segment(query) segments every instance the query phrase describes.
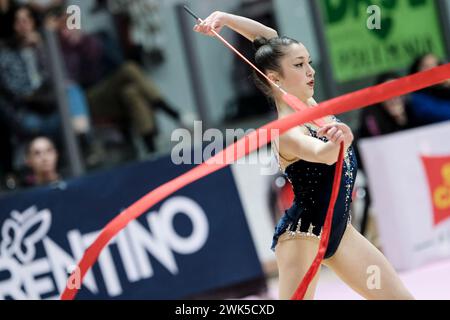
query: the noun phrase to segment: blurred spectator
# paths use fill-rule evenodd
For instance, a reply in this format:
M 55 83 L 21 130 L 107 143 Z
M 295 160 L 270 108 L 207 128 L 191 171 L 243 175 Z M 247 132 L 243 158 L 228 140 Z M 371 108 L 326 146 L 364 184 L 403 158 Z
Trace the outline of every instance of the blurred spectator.
M 31 170 L 31 173 L 24 178 L 23 185 L 27 187 L 47 185 L 55 183 L 60 181 L 61 177 L 57 169 L 59 156 L 53 141 L 47 137 L 40 136 L 31 140 L 26 147 L 26 155 L 25 153 L 27 167 Z
M 432 86 L 413 93 L 410 95 L 411 99 L 411 103 L 415 117 L 420 120 L 421 124 L 425 125 L 443 121 L 450 120 L 450 79 L 442 83 Z M 425 71 L 438 66 L 441 64 L 436 56 L 430 53 L 417 58 L 412 65 L 410 69 L 410 75 L 418 72 Z
M 0 125 L 3 131 L 2 144 L 2 156 L 4 162 L 9 162 L 6 166 L 9 170 L 12 166 L 12 150 L 11 141 L 13 137 L 25 138 L 30 135 L 41 134 L 49 135 L 54 137 L 58 137 L 58 116 L 56 112 L 55 100 L 51 92 L 49 76 L 46 70 L 46 59 L 42 40 L 40 35 L 37 31 L 36 22 L 31 9 L 26 6 L 20 6 L 15 9 L 13 26 L 14 34 L 5 45 L 0 48 Z
M 65 61 L 69 79 L 78 83 L 86 89 L 87 97 L 93 120 L 98 123 L 107 122 L 115 123 L 125 130 L 130 126 L 135 129 L 142 136 L 149 151 L 155 151 L 154 139 L 157 133 L 154 110 L 161 109 L 180 124 L 180 114 L 165 101 L 156 85 L 147 77 L 138 65 L 132 62 L 125 62 L 104 78 L 105 71 L 104 62 L 105 53 L 101 42 L 95 36 L 86 34 L 79 30 L 68 30 L 64 17 L 59 22 L 59 32 L 63 56 Z
M 16 0 L 17 3 L 23 5 L 29 5 L 34 11 L 38 13 L 41 18 L 44 19 L 46 15 L 55 11 L 59 11 L 64 4 L 64 0 Z
M 12 36 L 13 34 L 13 22 L 14 18 L 13 13 L 14 13 L 15 3 L 11 0 L 0 0 L 0 42 L 2 42 L 6 40 Z
M 412 109 L 406 98 L 402 96 L 391 99 L 370 107 L 364 108 L 361 113 L 360 120 L 360 126 L 358 136 L 360 138 L 369 137 L 387 134 L 406 129 L 415 127 L 419 124 L 412 113 Z M 376 84 L 380 84 L 394 80 L 399 76 L 393 73 L 386 73 L 379 76 L 376 81 Z

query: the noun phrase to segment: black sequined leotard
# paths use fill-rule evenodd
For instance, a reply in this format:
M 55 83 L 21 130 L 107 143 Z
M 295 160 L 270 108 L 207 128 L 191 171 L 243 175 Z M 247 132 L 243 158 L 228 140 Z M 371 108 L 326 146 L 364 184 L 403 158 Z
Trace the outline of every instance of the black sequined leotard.
M 284 174 L 291 183 L 295 195 L 292 207 L 285 211 L 284 215 L 280 219 L 275 229 L 272 245 L 272 250 L 274 250 L 280 236 L 285 233 L 292 237 L 300 236 L 320 238 L 330 200 L 336 164 L 330 165 L 310 162 L 303 160 L 299 160 L 286 167 Z M 345 155 L 339 192 L 334 211 L 330 236 L 325 258 L 329 258 L 336 252 L 347 225 L 351 221 L 350 207 L 355 178 L 357 173 L 357 163 L 352 145 L 347 150 Z M 317 138 L 317 132 L 309 125 L 305 123 L 305 127 L 309 130 L 311 136 L 325 142 L 329 141 L 325 137 Z

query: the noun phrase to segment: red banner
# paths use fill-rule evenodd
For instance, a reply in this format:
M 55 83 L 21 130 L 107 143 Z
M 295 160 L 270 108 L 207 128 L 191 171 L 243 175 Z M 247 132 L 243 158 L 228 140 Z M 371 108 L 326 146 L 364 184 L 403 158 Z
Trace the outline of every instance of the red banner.
M 422 156 L 422 161 L 425 169 L 429 184 L 430 196 L 433 208 L 433 221 L 435 226 L 444 221 L 450 218 L 450 156 L 440 157 L 432 157 Z

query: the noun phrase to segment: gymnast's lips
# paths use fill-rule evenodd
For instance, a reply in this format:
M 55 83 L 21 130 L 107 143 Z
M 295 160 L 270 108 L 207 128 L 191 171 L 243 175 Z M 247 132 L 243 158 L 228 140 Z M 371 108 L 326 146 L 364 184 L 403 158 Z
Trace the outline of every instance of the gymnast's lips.
M 309 84 L 307 85 L 313 88 L 315 83 L 315 82 L 316 81 L 312 80 L 306 84 Z

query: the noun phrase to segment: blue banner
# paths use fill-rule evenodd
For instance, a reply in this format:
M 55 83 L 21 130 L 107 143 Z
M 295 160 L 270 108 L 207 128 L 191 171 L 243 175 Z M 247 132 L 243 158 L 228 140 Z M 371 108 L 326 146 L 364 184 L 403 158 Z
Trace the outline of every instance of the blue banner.
M 77 298 L 86 299 L 179 299 L 264 276 L 263 275 L 230 168 L 228 167 L 186 187 L 152 208 L 138 219 L 132 222 L 109 244 L 84 280 Z M 137 163 L 117 169 L 63 182 L 56 186 L 39 188 L 0 198 L 0 299 L 55 299 L 64 290 L 68 275 L 104 226 L 124 209 L 153 189 L 192 168 L 194 166 L 172 164 L 168 156 L 157 161 Z

